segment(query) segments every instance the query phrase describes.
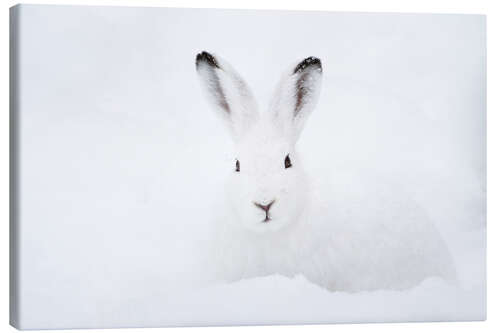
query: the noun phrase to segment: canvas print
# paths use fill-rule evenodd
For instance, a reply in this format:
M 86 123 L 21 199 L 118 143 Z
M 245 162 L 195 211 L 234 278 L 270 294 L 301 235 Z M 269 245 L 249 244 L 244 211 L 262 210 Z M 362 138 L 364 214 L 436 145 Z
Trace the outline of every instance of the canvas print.
M 481 15 L 352 13 L 281 11 L 17 5 L 11 9 L 11 324 L 20 329 L 140 327 L 485 320 L 486 314 L 486 70 L 485 17 Z

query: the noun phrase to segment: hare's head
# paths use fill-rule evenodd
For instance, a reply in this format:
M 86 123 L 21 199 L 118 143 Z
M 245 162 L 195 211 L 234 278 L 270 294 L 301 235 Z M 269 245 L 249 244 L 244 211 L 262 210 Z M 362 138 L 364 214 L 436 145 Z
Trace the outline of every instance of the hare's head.
M 202 52 L 196 56 L 196 68 L 202 84 L 215 111 L 227 126 L 235 143 L 236 153 L 234 164 L 227 167 L 233 169 L 228 188 L 230 207 L 235 217 L 234 222 L 254 231 L 274 231 L 293 223 L 300 217 L 306 202 L 308 190 L 306 177 L 302 167 L 300 159 L 295 150 L 295 145 L 307 118 L 314 108 L 320 91 L 322 72 L 321 61 L 317 58 L 309 57 L 289 68 L 282 76 L 268 110 L 260 113 L 249 87 L 236 71 L 222 59 L 206 52 Z

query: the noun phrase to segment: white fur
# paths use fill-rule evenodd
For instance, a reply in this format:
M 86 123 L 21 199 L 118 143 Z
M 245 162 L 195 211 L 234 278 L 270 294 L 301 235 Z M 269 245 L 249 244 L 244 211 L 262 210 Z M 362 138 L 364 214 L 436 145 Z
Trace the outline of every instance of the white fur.
M 368 180 L 363 187 L 352 187 L 361 181 L 350 175 L 338 175 L 332 179 L 324 173 L 314 175 L 315 181 L 307 176 L 295 147 L 296 142 L 308 117 L 314 108 L 319 96 L 322 74 L 321 64 L 313 64 L 296 73 L 295 65 L 286 70 L 278 85 L 269 110 L 260 115 L 248 86 L 232 68 L 219 57 L 215 57 L 218 67 L 202 61 L 197 66 L 199 76 L 214 109 L 228 126 L 235 143 L 240 172 L 232 171 L 225 186 L 226 195 L 217 210 L 219 214 L 214 223 L 213 256 L 210 261 L 219 279 L 230 281 L 278 273 L 290 277 L 300 273 L 313 282 L 330 290 L 358 291 L 363 290 L 408 288 L 431 276 L 453 279 L 454 269 L 450 254 L 437 229 L 421 209 L 409 199 L 401 197 L 398 202 L 394 202 L 393 188 Z M 267 214 L 253 203 L 267 203 L 275 200 L 269 211 L 271 221 L 263 222 Z M 297 108 L 298 80 L 302 91 L 300 107 Z M 288 154 L 293 167 L 285 168 L 284 160 Z M 345 208 L 358 206 L 356 212 Z M 227 105 L 229 110 L 220 106 Z

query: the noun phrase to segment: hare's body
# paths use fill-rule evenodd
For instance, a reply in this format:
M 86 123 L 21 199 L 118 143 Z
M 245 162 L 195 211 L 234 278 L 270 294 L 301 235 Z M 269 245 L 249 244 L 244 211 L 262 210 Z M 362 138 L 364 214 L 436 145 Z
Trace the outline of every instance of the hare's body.
M 404 199 L 392 188 L 371 182 L 362 182 L 356 177 L 351 178 L 335 174 L 331 177 L 323 172 L 317 172 L 307 177 L 295 145 L 306 121 L 318 99 L 322 75 L 321 60 L 312 57 L 305 59 L 285 72 L 277 88 L 268 112 L 260 113 L 247 84 L 230 66 L 221 59 L 204 52 L 197 56 L 196 63 L 198 74 L 216 113 L 227 124 L 236 146 L 235 166 L 225 187 L 226 191 L 218 211 L 219 215 L 214 224 L 213 257 L 209 261 L 220 279 L 227 281 L 272 274 L 291 276 L 302 274 L 311 281 L 330 290 L 347 290 L 400 289 L 410 287 L 431 276 L 452 277 L 454 269 L 448 250 L 439 233 L 424 213 L 410 199 Z
M 327 186 L 316 187 L 311 194 L 312 200 L 308 203 L 298 222 L 278 232 L 258 233 L 239 228 L 230 221 L 235 218 L 231 213 L 219 216 L 213 221 L 214 232 L 212 242 L 211 264 L 219 281 L 236 281 L 240 279 L 276 274 L 287 276 L 303 275 L 310 281 L 333 291 L 354 291 L 384 289 L 402 289 L 411 287 L 430 277 L 440 277 L 453 281 L 455 273 L 451 256 L 438 231 L 423 211 L 408 198 L 399 197 L 395 200 L 392 187 L 372 182 L 360 183 L 359 178 L 347 177 L 352 183 L 346 181 L 346 174 L 341 181 L 332 181 Z

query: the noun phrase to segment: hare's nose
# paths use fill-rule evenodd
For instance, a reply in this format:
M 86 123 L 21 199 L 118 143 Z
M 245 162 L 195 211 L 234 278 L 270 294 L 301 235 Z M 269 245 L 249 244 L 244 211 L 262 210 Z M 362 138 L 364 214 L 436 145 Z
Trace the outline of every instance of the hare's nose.
M 272 201 L 266 204 L 267 203 L 260 203 L 254 202 L 254 205 L 263 210 L 267 213 L 273 204 L 274 204 L 275 200 L 272 200 Z

